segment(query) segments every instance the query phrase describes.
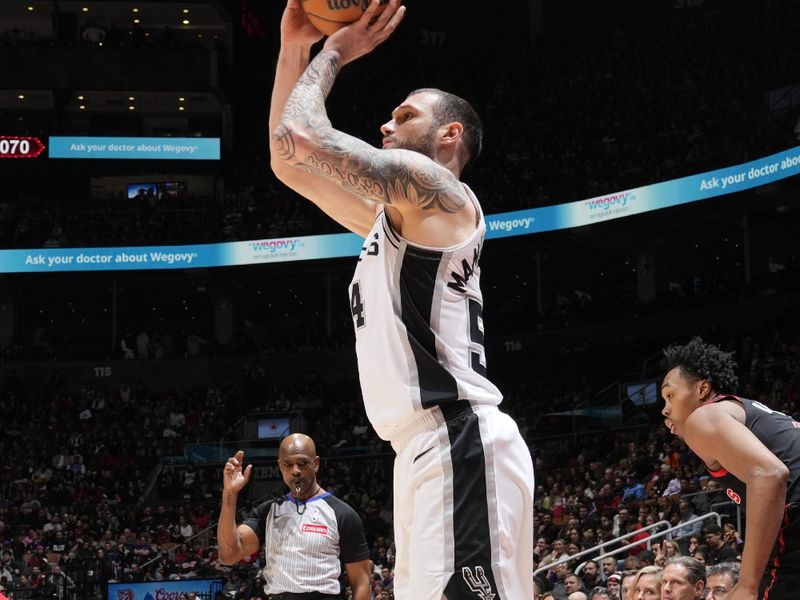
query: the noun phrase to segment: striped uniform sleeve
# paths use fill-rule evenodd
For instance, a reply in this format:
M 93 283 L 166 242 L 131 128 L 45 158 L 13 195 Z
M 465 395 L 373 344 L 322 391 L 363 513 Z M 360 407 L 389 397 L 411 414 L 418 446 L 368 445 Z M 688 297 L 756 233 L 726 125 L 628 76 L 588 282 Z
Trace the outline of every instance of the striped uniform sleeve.
M 266 519 L 270 511 L 271 506 L 276 502 L 273 500 L 268 500 L 257 507 L 243 523 L 255 531 L 258 537 L 260 546 L 263 546 L 265 542 L 265 535 Z
M 364 531 L 362 520 L 352 507 L 337 498 L 337 502 L 332 503 L 336 517 L 339 530 L 340 548 L 340 558 L 343 563 L 353 563 L 368 559 L 370 554 Z

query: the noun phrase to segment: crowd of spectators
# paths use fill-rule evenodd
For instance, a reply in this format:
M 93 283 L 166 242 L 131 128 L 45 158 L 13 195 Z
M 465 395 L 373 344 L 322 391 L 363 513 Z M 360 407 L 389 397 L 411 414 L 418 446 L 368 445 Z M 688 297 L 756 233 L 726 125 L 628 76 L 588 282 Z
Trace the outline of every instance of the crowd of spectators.
M 182 456 L 185 442 L 199 439 L 215 440 L 231 427 L 236 414 L 230 407 L 241 404 L 236 385 L 203 386 L 188 390 L 147 391 L 141 383 L 113 391 L 88 385 L 77 393 L 67 392 L 60 381 L 50 381 L 37 402 L 28 402 L 20 381 L 12 376 L 5 381 L 0 402 L 4 423 L 0 452 L 5 458 L 0 479 L 0 537 L 2 541 L 4 587 L 47 588 L 50 569 L 57 564 L 72 581 L 78 598 L 89 598 L 108 579 L 203 574 L 215 560 L 208 550 L 208 535 L 194 540 L 190 555 L 188 545 L 178 549 L 170 562 L 144 567 L 164 543 L 181 544 L 210 524 L 209 490 L 217 491 L 210 483 L 192 475 L 192 466 L 158 482 L 158 494 L 170 503 L 156 507 L 141 505 L 150 473 L 163 457 Z
M 366 527 L 373 561 L 375 598 L 390 598 L 394 551 L 391 532 L 391 452 L 366 424 L 355 375 L 328 382 L 314 376 L 300 378 L 292 385 L 272 389 L 264 370 L 248 362 L 240 378 L 231 382 L 188 389 L 154 390 L 141 383 L 114 390 L 88 384 L 77 393 L 68 392 L 61 381 L 50 381 L 38 399 L 27 397 L 21 382 L 12 376 L 3 382 L 0 410 L 5 419 L 0 451 L 5 458 L 0 478 L 0 585 L 16 598 L 98 598 L 106 582 L 223 576 L 232 598 L 258 598 L 258 575 L 262 558 L 257 554 L 232 570 L 218 563 L 212 526 L 218 505 L 219 483 L 211 470 L 172 460 L 148 491 L 148 478 L 164 458 L 185 456 L 186 442 L 234 442 L 233 421 L 251 409 L 306 411 L 308 432 L 316 437 L 324 463 L 320 478 L 324 485 L 359 510 Z M 535 532 L 537 567 L 574 555 L 628 532 L 636 545 L 616 557 L 586 564 L 578 575 L 586 588 L 612 585 L 614 573 L 664 561 L 669 554 L 681 553 L 710 564 L 738 557 L 745 532 L 739 530 L 739 519 L 695 455 L 655 421 L 607 435 L 560 439 L 558 446 L 537 443 L 548 427 L 540 428 L 540 415 L 551 408 L 552 391 L 530 388 L 508 396 L 505 408 L 518 419 L 534 454 L 537 475 Z M 789 414 L 800 415 L 800 338 L 786 332 L 761 339 L 750 337 L 728 341 L 727 348 L 735 351 L 740 365 L 741 393 Z M 560 599 L 578 564 L 600 554 L 596 552 L 540 572 L 541 581 Z M 663 521 L 683 527 L 667 541 L 650 544 L 644 527 Z M 722 529 L 714 521 L 688 522 L 711 511 L 723 514 Z M 566 396 L 574 400 L 582 391 L 562 384 Z M 503 390 L 512 382 L 497 381 Z

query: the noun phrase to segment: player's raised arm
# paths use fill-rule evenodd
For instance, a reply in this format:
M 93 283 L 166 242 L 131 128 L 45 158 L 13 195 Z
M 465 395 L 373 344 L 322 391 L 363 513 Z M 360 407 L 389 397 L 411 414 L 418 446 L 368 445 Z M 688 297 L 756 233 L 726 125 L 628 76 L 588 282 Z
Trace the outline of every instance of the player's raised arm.
M 310 60 L 310 53 L 312 45 L 321 39 L 322 35 L 309 21 L 303 10 L 300 0 L 288 0 L 282 17 L 280 29 L 281 35 L 281 42 L 271 100 L 269 115 L 269 127 L 271 131 L 275 128 L 279 121 L 286 102 L 293 87 L 307 67 Z M 276 166 L 280 168 L 284 163 L 278 162 Z
M 335 182 L 314 175 L 287 160 L 286 137 L 275 132 L 285 130 L 279 124 L 291 91 L 307 67 L 311 44 L 321 37 L 308 20 L 298 0 L 289 0 L 281 24 L 281 36 L 282 42 L 271 102 L 269 124 L 272 134 L 270 139 L 271 167 L 278 178 L 289 187 L 309 199 L 340 224 L 360 235 L 366 235 L 374 222 L 375 206 L 361 196 L 343 188 Z M 360 27 L 357 33 L 361 41 L 348 55 L 349 61 L 367 53 L 387 38 L 393 29 L 387 28 L 384 20 L 379 30 L 376 22 L 369 26 L 369 20 L 376 16 L 379 4 L 376 3 L 367 10 L 363 20 L 349 27 Z M 386 8 L 395 14 L 399 12 L 398 23 L 404 11 L 397 11 L 398 2 L 394 0 L 394 4 Z M 368 26 L 370 31 L 364 31 Z

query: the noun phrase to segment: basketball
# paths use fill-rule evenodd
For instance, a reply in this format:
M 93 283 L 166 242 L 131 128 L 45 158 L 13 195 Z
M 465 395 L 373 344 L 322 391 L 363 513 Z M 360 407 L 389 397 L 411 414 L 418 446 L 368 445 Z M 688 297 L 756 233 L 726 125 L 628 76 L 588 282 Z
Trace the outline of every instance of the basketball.
M 359 19 L 369 5 L 370 0 L 303 0 L 302 5 L 311 23 L 322 33 L 326 35 L 331 35 L 341 28 Z

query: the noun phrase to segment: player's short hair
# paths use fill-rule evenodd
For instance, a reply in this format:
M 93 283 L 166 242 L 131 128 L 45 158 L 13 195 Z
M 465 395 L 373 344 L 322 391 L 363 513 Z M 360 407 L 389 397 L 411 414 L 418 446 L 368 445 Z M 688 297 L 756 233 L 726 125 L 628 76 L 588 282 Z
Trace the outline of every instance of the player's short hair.
M 463 158 L 462 168 L 466 167 L 469 162 L 477 158 L 481 153 L 483 140 L 483 128 L 480 118 L 474 108 L 464 99 L 454 94 L 435 88 L 421 88 L 411 92 L 408 96 L 421 93 L 431 93 L 439 96 L 439 100 L 434 107 L 434 117 L 437 122 L 437 126 L 456 121 L 461 123 L 464 127 L 463 137 L 466 154 Z
M 708 380 L 715 392 L 733 392 L 738 384 L 738 378 L 736 374 L 736 363 L 733 358 L 733 352 L 724 352 L 717 346 L 705 343 L 702 338 L 696 337 L 684 345 L 671 345 L 663 350 L 664 358 L 664 366 L 667 371 L 677 367 L 686 375 L 696 380 Z

